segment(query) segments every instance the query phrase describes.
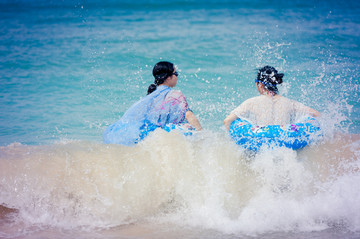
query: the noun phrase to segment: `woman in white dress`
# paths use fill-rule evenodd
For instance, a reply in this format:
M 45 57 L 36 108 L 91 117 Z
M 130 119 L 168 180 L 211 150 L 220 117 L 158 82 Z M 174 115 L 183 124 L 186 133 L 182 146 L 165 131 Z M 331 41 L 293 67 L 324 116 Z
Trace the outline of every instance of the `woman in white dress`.
M 247 120 L 254 125 L 284 125 L 293 123 L 302 116 L 309 115 L 315 117 L 320 116 L 320 113 L 314 109 L 308 107 L 301 103 L 279 95 L 277 85 L 282 83 L 284 74 L 280 73 L 273 67 L 269 66 L 266 66 L 259 69 L 257 77 L 255 80 L 256 86 L 260 94 L 261 95 L 248 99 L 235 109 L 225 118 L 224 123 L 226 130 L 229 130 L 231 123 L 238 118 L 246 119 Z

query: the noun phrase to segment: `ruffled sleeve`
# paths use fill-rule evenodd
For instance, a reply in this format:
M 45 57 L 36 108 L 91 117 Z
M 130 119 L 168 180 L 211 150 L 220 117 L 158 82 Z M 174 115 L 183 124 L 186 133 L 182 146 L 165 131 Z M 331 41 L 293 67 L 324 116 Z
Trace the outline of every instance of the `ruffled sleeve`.
M 292 118 L 295 122 L 300 120 L 304 118 L 304 117 L 309 115 L 309 107 L 308 107 L 301 103 L 293 100 L 291 100 L 293 108 L 293 116 Z
M 253 98 L 252 98 L 245 101 L 231 112 L 232 113 L 236 115 L 237 117 L 249 120 L 255 120 L 253 119 L 249 119 L 254 117 L 251 117 L 251 113 L 254 107 Z

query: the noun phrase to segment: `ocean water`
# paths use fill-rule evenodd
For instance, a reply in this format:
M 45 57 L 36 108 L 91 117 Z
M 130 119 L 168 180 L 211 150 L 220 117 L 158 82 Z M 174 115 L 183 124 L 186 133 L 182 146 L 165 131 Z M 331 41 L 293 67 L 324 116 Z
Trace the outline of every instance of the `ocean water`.
M 124 0 L 82 1 L 0 0 L 0 238 L 297 238 L 360 238 L 360 173 L 359 168 L 360 136 L 360 3 L 356 1 L 272 1 L 200 0 L 136 1 Z M 324 140 L 299 151 L 281 148 L 275 150 L 265 148 L 257 154 L 252 154 L 231 142 L 224 131 L 223 120 L 229 112 L 245 100 L 258 94 L 254 84 L 256 69 L 265 65 L 272 65 L 285 74 L 284 83 L 279 90 L 282 95 L 299 101 L 321 112 L 320 122 L 324 133 Z M 117 120 L 132 104 L 145 95 L 148 85 L 153 82 L 152 68 L 160 59 L 173 62 L 180 73 L 177 89 L 182 91 L 205 130 L 193 137 L 184 137 L 180 134 L 157 131 L 136 147 L 102 144 L 102 133 L 106 127 Z

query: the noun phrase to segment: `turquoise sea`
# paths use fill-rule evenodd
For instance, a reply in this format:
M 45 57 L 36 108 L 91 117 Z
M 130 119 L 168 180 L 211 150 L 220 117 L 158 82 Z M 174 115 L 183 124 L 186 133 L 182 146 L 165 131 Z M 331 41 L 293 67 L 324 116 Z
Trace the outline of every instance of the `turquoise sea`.
M 0 238 L 257 238 L 360 238 L 360 170 L 360 2 L 353 0 L 344 1 L 306 0 L 285 1 L 281 0 L 137 0 L 73 0 L 51 1 L 39 0 L 0 0 Z M 321 112 L 320 122 L 324 133 L 324 141 L 299 151 L 266 149 L 255 155 L 249 155 L 227 137 L 223 125 L 225 116 L 243 101 L 258 94 L 254 84 L 257 68 L 270 64 L 285 74 L 284 83 L 279 89 L 282 95 L 301 102 Z M 118 120 L 131 105 L 145 95 L 148 87 L 153 81 L 152 68 L 160 59 L 173 62 L 180 74 L 177 89 L 184 93 L 192 110 L 198 117 L 205 130 L 197 137 L 189 139 L 175 133 L 168 134 L 159 131 L 135 147 L 102 144 L 102 133 L 107 126 Z

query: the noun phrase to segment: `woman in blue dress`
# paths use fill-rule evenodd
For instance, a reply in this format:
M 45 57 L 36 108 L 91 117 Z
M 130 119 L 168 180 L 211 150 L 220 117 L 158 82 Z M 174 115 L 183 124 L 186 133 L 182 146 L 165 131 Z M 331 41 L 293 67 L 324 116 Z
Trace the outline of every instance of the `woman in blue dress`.
M 132 145 L 137 143 L 145 137 L 150 132 L 160 127 L 162 128 L 169 124 L 173 124 L 177 125 L 182 124 L 189 128 L 195 128 L 197 131 L 202 129 L 201 125 L 196 117 L 190 109 L 184 95 L 179 91 L 171 89 L 176 86 L 178 78 L 178 73 L 172 63 L 164 61 L 161 61 L 156 64 L 153 69 L 153 75 L 155 79 L 154 84 L 151 84 L 148 89 L 148 95 L 137 102 L 128 109 L 120 120 L 107 128 L 103 135 L 103 139 L 104 143 L 110 143 L 128 145 Z

